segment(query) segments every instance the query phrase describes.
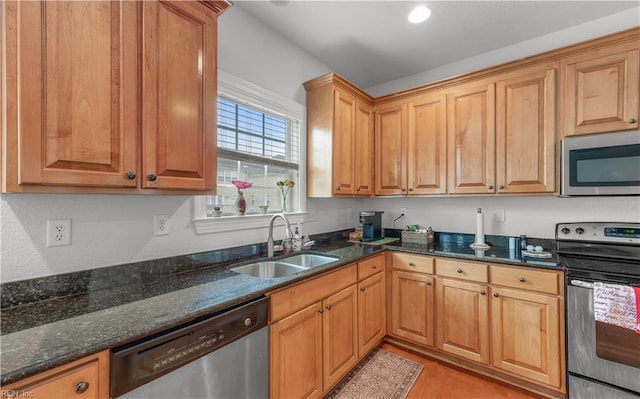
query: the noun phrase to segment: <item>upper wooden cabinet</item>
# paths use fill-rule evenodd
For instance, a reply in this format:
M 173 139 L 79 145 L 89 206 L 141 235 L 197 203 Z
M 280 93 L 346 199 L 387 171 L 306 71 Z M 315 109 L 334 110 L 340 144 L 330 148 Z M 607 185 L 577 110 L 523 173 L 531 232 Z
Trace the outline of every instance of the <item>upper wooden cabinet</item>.
M 446 178 L 447 174 L 446 161 L 446 93 L 438 93 L 420 94 L 403 101 L 375 106 L 375 136 L 376 150 L 375 191 L 376 195 L 406 195 L 439 194 L 446 192 Z
M 496 183 L 498 193 L 552 193 L 556 191 L 555 177 L 556 109 L 556 78 L 557 63 L 549 63 L 518 71 L 498 79 L 496 93 Z
M 586 51 L 576 55 L 562 59 L 561 64 L 563 90 L 562 91 L 562 113 L 563 117 L 562 136 L 566 136 L 633 129 L 638 129 L 640 88 L 639 79 L 640 68 L 639 57 L 639 40 L 637 36 L 633 41 Z
M 456 88 L 448 94 L 448 168 L 449 172 L 448 193 L 496 193 L 495 186 L 495 83 L 478 84 Z
M 371 196 L 373 192 L 373 114 L 371 108 L 372 98 L 346 81 L 338 75 L 331 73 L 305 83 L 307 107 L 307 134 L 308 140 L 307 163 L 308 197 L 357 196 Z
M 4 133 L 2 190 L 11 192 L 32 191 L 137 193 L 136 188 L 202 190 L 215 189 L 216 17 L 228 2 L 179 2 L 75 1 L 71 2 L 4 2 L 7 67 L 2 78 L 6 89 L 6 129 Z

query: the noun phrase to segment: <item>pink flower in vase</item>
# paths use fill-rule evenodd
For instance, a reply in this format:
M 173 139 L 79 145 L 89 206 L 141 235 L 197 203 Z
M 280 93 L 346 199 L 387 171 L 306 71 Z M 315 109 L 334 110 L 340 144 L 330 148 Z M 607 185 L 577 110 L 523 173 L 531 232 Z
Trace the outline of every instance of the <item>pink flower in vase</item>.
M 241 216 L 245 214 L 246 210 L 246 201 L 243 194 L 243 190 L 251 187 L 253 185 L 247 182 L 235 180 L 231 182 L 238 190 L 238 196 L 236 202 L 236 213 Z

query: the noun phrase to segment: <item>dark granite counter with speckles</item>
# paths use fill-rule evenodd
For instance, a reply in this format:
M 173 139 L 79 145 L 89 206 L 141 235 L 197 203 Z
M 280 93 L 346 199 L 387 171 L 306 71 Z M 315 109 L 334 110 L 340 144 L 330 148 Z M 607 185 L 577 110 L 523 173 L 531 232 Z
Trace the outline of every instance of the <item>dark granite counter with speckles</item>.
M 261 279 L 230 271 L 229 266 L 252 262 L 266 256 L 266 246 L 262 244 L 116 266 L 23 281 L 2 284 L 1 339 L 0 345 L 1 384 L 6 384 L 99 351 L 115 347 L 205 316 L 214 314 L 235 305 L 257 298 L 274 289 L 359 260 L 388 249 L 437 256 L 443 256 L 529 266 L 559 268 L 556 258 L 544 260 L 506 257 L 497 244 L 481 256 L 466 249 L 469 235 L 459 235 L 443 245 L 448 236 L 443 235 L 437 245 L 421 246 L 401 243 L 382 247 L 346 244 L 347 230 L 333 233 L 312 235 L 316 245 L 311 252 L 329 253 L 340 256 L 340 260 L 293 275 L 271 279 Z M 545 240 L 546 248 L 555 241 Z

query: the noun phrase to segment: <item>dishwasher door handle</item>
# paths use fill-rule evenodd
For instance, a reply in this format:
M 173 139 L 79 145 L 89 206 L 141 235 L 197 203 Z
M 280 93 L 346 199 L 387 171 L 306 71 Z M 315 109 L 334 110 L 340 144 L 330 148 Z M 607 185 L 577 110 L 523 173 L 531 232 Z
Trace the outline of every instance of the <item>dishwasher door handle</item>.
M 571 285 L 588 289 L 593 289 L 593 283 L 586 282 L 579 280 L 571 280 L 570 283 Z

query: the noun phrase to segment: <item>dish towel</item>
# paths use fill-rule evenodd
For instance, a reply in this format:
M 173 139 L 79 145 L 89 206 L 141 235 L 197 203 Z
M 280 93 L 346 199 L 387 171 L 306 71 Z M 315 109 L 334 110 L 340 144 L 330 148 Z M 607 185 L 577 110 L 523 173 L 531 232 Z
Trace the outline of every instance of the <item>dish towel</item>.
M 633 330 L 640 335 L 640 288 L 636 287 L 610 284 L 599 282 L 593 283 L 594 291 L 594 312 L 595 320 L 609 324 Z

